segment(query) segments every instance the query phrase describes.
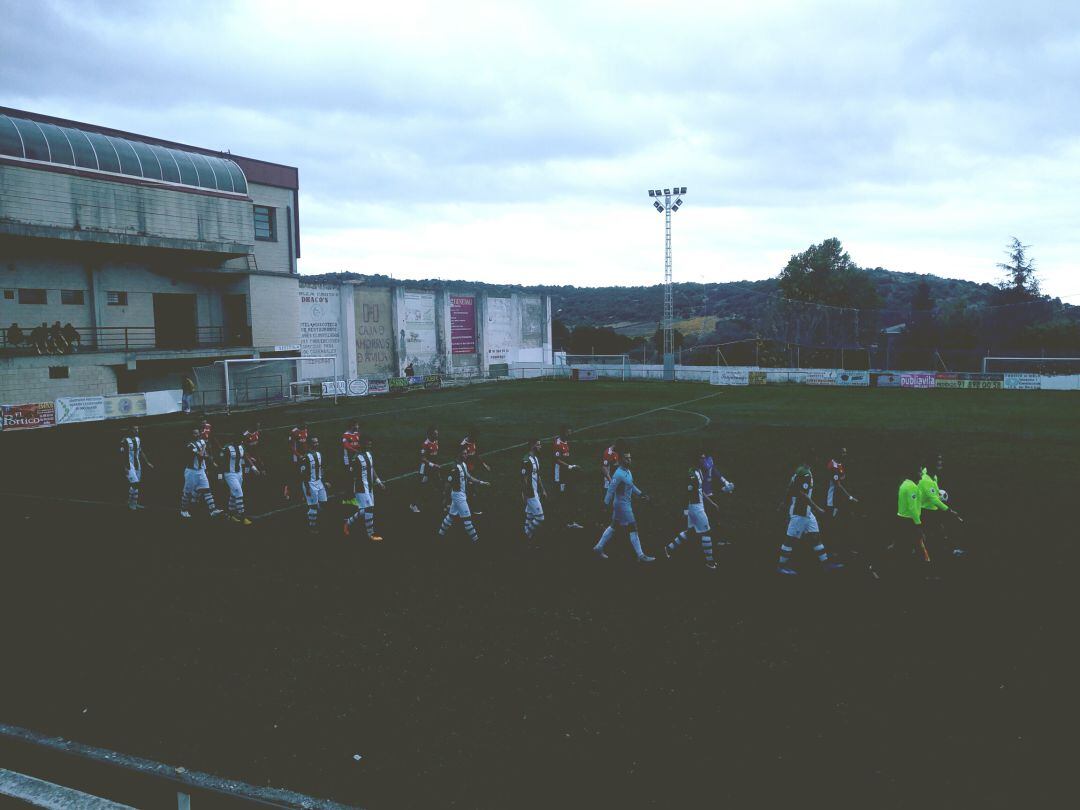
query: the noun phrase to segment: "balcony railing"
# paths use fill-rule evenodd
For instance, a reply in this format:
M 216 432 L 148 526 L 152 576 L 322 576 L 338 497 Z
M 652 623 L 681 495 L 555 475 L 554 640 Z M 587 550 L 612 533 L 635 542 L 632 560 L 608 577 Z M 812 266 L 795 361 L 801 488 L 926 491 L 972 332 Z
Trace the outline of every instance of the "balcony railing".
M 156 350 L 184 350 L 231 346 L 244 347 L 251 346 L 250 326 L 228 330 L 220 326 L 200 326 L 192 330 L 162 330 L 152 326 L 126 326 L 122 327 L 109 327 L 37 328 L 16 333 L 10 328 L 0 331 L 0 355 L 62 355 L 95 352 L 122 352 Z

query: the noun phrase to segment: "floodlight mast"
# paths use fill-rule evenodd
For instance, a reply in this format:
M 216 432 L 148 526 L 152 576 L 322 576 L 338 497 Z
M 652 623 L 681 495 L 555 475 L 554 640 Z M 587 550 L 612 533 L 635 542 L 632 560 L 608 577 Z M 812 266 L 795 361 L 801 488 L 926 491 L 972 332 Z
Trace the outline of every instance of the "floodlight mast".
M 675 379 L 674 360 L 673 321 L 674 323 L 671 246 L 671 215 L 681 207 L 682 203 L 681 197 L 687 193 L 686 187 L 673 187 L 662 191 L 658 189 L 649 190 L 649 196 L 655 199 L 653 204 L 657 211 L 665 215 L 665 271 L 663 321 L 663 337 L 664 379 L 671 381 Z M 659 202 L 663 198 L 663 205 Z

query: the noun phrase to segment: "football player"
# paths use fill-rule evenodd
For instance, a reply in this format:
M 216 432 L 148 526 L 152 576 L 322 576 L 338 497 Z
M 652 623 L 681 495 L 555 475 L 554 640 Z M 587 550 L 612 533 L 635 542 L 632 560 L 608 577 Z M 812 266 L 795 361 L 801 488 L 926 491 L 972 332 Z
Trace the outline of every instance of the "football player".
M 375 487 L 385 490 L 385 485 L 376 473 L 373 456 L 373 439 L 366 435 L 362 441 L 362 450 L 356 455 L 353 470 L 353 475 L 355 498 L 358 510 L 346 520 L 343 526 L 343 533 L 348 537 L 352 526 L 362 515 L 364 522 L 366 533 L 370 541 L 380 542 L 384 539 L 375 532 L 374 497 Z
M 810 534 L 814 541 L 813 549 L 819 560 L 825 570 L 837 570 L 844 567 L 841 562 L 831 561 L 819 534 L 819 528 L 815 513 L 822 514 L 826 511 L 813 500 L 814 482 L 812 472 L 808 464 L 802 463 L 797 468 L 788 482 L 786 501 L 788 516 L 788 524 L 785 538 L 780 547 L 777 569 L 778 573 L 791 576 L 799 573 L 790 564 L 794 542 Z
M 468 448 L 463 444 L 459 447 L 457 459 L 446 480 L 450 498 L 450 504 L 438 531 L 438 536 L 445 536 L 454 523 L 455 519 L 460 520 L 470 540 L 474 543 L 478 542 L 478 535 L 472 520 L 472 515 L 467 498 L 469 485 L 489 486 L 488 482 L 473 477 L 468 468 Z
M 180 515 L 184 519 L 191 518 L 190 508 L 199 496 L 203 499 L 211 517 L 216 517 L 224 513 L 216 507 L 207 475 L 209 456 L 206 442 L 202 437 L 202 429 L 197 427 L 192 429 L 191 436 L 186 449 L 187 462 L 184 472 L 184 485 Z
M 603 549 L 618 530 L 627 532 L 638 562 L 643 563 L 651 563 L 656 559 L 643 551 L 632 506 L 632 500 L 635 495 L 647 501 L 649 497 L 635 486 L 631 472 L 632 458 L 630 451 L 625 448 L 619 452 L 618 466 L 611 478 L 605 497 L 605 505 L 612 508 L 612 516 L 609 524 L 594 547 L 593 552 L 603 559 L 609 558 Z
M 139 503 L 140 497 L 140 487 L 142 479 L 143 466 L 154 469 L 143 450 L 138 424 L 132 424 L 127 431 L 127 435 L 122 441 L 120 449 L 126 479 L 128 483 L 128 508 L 133 511 L 145 508 Z
M 523 459 L 520 473 L 521 481 L 521 495 L 524 507 L 524 533 L 527 539 L 531 540 L 544 518 L 541 498 L 546 498 L 547 496 L 540 473 L 540 467 L 539 454 L 541 446 L 539 439 L 532 438 L 528 442 L 529 451 Z
M 571 456 L 570 441 L 572 437 L 572 429 L 567 425 L 563 425 L 560 432 L 553 440 L 553 455 L 554 461 L 553 476 L 555 487 L 555 492 L 562 496 L 563 511 L 569 511 L 573 498 L 573 489 L 572 484 L 574 479 L 571 473 L 579 468 L 571 462 Z M 585 527 L 576 520 L 571 519 L 565 526 L 570 529 L 581 529 Z
M 410 505 L 410 510 L 415 513 L 421 512 L 420 502 L 424 500 L 432 482 L 438 480 L 439 433 L 437 427 L 431 426 L 427 429 L 426 436 L 420 448 L 420 457 L 418 473 L 418 482 L 416 498 Z
M 308 449 L 299 456 L 297 468 L 303 494 L 308 507 L 307 516 L 309 532 L 317 534 L 321 508 L 327 501 L 327 494 L 324 479 L 324 464 L 323 457 L 319 449 L 319 440 L 315 437 L 308 438 L 306 434 L 306 426 L 302 425 L 305 429 L 304 446 Z

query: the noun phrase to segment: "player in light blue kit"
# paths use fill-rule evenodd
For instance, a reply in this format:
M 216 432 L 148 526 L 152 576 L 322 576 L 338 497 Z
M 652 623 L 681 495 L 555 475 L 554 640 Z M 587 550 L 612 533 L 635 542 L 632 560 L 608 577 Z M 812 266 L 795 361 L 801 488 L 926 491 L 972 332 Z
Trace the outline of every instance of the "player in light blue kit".
M 593 550 L 600 558 L 607 559 L 608 555 L 604 552 L 604 548 L 619 527 L 628 531 L 630 541 L 639 562 L 644 563 L 654 562 L 655 558 L 644 553 L 638 533 L 632 506 L 632 501 L 634 494 L 647 501 L 649 497 L 635 486 L 630 468 L 632 461 L 630 451 L 620 454 L 618 466 L 608 486 L 605 497 L 605 505 L 612 507 L 612 516 L 610 524 L 605 530 Z

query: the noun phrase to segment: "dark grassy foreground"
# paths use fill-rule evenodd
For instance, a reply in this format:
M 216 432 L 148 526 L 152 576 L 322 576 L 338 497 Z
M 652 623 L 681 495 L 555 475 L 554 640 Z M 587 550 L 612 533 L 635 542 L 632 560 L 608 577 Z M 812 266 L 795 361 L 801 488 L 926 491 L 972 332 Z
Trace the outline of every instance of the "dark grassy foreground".
M 317 433 L 334 448 L 347 413 L 368 414 L 383 478 L 407 471 L 426 423 L 440 423 L 446 447 L 473 421 L 491 450 L 554 431 L 563 420 L 580 427 L 681 402 L 674 407 L 581 433 L 575 449 L 586 468 L 577 505 L 590 529 L 572 534 L 552 529 L 530 550 L 518 536 L 517 450 L 491 456 L 497 483 L 479 520 L 481 548 L 469 548 L 460 534 L 440 545 L 432 538 L 434 511 L 415 517 L 405 509 L 413 479 L 398 481 L 380 502 L 381 547 L 343 540 L 334 522 L 318 539 L 305 534 L 302 511 L 283 512 L 249 529 L 176 519 L 182 423 L 147 424 L 143 437 L 159 472 L 147 482 L 147 502 L 163 509 L 133 516 L 115 508 L 4 497 L 3 567 L 4 665 L 0 683 L 0 719 L 126 752 L 371 807 L 737 806 L 981 807 L 1046 806 L 1067 772 L 1043 775 L 1064 761 L 1075 633 L 1072 591 L 1080 402 L 1066 393 L 807 389 L 725 389 L 686 385 L 519 383 L 307 409 Z M 803 578 L 780 582 L 771 572 L 785 520 L 775 509 L 791 466 L 808 452 L 817 470 L 836 441 L 850 450 L 849 481 L 867 513 L 852 524 L 851 544 L 873 553 L 885 537 L 898 483 L 916 454 L 937 447 L 949 454 L 946 487 L 966 517 L 967 561 L 941 566 L 942 581 L 925 583 L 900 563 L 876 582 L 858 565 L 827 579 L 802 558 Z M 683 525 L 679 501 L 686 455 L 704 441 L 738 487 L 721 520 L 735 546 L 720 552 L 721 572 L 707 576 L 696 548 L 684 547 L 674 562 L 640 569 L 623 546 L 603 565 L 587 553 L 597 534 L 595 454 L 615 435 L 633 436 L 637 480 L 656 500 L 638 511 L 644 542 L 654 552 Z M 115 428 L 84 427 L 1 437 L 3 488 L 69 498 L 123 500 L 125 487 L 114 474 Z M 251 498 L 256 513 L 281 506 L 268 487 Z M 296 416 L 282 411 L 263 414 L 264 428 L 292 423 Z M 281 448 L 283 430 L 267 437 Z

